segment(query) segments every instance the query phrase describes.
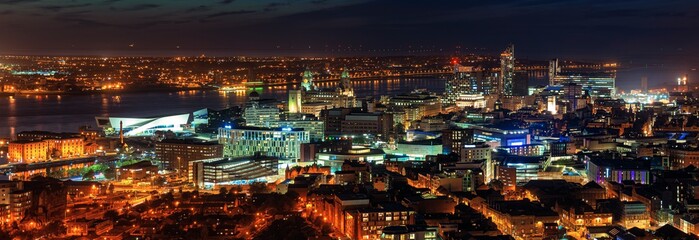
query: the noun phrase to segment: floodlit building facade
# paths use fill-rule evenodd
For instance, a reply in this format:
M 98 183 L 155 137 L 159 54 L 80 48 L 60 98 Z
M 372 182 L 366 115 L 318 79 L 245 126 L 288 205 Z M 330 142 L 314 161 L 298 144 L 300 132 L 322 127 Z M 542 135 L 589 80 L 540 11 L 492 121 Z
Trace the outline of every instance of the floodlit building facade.
M 156 143 L 155 149 L 156 157 L 162 163 L 161 168 L 166 169 L 184 171 L 187 167 L 189 162 L 197 160 L 214 158 L 223 156 L 223 145 L 212 142 L 196 142 L 189 140 L 167 139 L 160 142 Z
M 247 157 L 229 158 L 216 158 L 193 161 L 189 163 L 189 179 L 197 188 L 210 188 L 219 184 L 245 184 L 257 181 L 267 181 L 267 177 L 276 177 L 278 174 L 278 158 L 263 156 L 245 156 Z
M 186 126 L 190 123 L 190 113 L 158 117 L 140 118 L 116 117 L 95 117 L 97 126 L 103 128 L 106 133 L 118 133 L 122 127 L 123 128 L 124 136 L 149 136 L 155 134 L 156 131 L 171 131 L 176 133 L 185 131 Z
M 246 126 L 261 127 L 271 127 L 269 122 L 275 121 L 279 121 L 280 117 L 279 118 L 280 110 L 275 107 L 270 107 L 260 106 L 256 104 L 245 109 L 243 117 L 246 121 Z
M 15 163 L 29 163 L 41 161 L 48 159 L 48 143 L 43 141 L 16 141 L 10 143 L 8 149 L 9 161 Z
M 281 159 L 300 159 L 300 144 L 310 142 L 310 135 L 308 131 L 296 128 L 268 128 L 246 127 L 239 128 L 220 128 L 218 136 L 220 144 L 224 145 L 224 156 L 233 157 L 252 156 L 259 153 L 266 156 L 277 157 Z

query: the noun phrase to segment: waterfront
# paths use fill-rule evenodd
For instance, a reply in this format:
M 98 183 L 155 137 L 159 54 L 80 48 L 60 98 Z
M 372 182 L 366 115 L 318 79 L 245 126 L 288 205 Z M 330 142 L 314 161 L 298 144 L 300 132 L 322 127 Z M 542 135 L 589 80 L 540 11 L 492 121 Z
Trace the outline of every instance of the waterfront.
M 68 95 L 26 95 L 0 98 L 0 137 L 9 137 L 20 131 L 39 130 L 62 132 L 76 132 L 81 125 L 95 126 L 94 116 L 119 116 L 144 117 L 191 112 L 195 110 L 205 108 L 220 109 L 243 104 L 250 90 L 246 92 L 227 92 L 191 90 L 190 91 L 130 93 L 118 94 Z M 425 77 L 423 78 L 405 78 L 353 81 L 354 88 L 358 97 L 369 96 L 392 95 L 411 91 L 415 89 L 425 89 L 435 92 L 442 92 L 444 88 L 444 78 Z M 286 100 L 287 92 L 292 86 L 274 86 L 256 89 L 264 98 L 275 98 L 279 100 Z M 324 88 L 332 87 L 338 82 L 324 82 L 317 85 Z

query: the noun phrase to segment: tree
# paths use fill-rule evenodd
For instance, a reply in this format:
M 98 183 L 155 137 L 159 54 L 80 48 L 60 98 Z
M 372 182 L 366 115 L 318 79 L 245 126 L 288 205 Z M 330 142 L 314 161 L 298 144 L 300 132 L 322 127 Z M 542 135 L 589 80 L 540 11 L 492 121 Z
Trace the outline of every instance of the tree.
M 329 224 L 325 223 L 327 224 L 322 224 L 321 227 L 321 235 L 324 235 L 325 236 L 331 233 L 332 232 L 332 228 Z
M 83 180 L 94 180 L 94 178 L 95 172 L 91 169 L 88 170 L 88 171 L 83 174 Z
M 267 185 L 265 183 L 259 182 L 255 182 L 251 184 L 250 183 L 249 192 L 252 193 L 267 193 L 268 191 Z
M 77 168 L 72 168 L 67 171 L 68 175 L 68 177 L 70 177 L 79 176 L 81 173 L 81 169 Z
M 399 124 L 396 124 L 394 128 L 396 133 L 404 133 L 405 131 L 405 125 L 401 123 L 397 123 Z
M 227 195 L 228 191 L 225 187 L 221 187 L 219 190 L 219 195 L 222 196 L 223 196 Z
M 63 168 L 58 168 L 60 169 L 51 170 L 49 174 L 47 175 L 50 177 L 58 179 L 63 178 L 65 176 L 66 172 Z
M 101 172 L 104 174 L 104 178 L 109 179 L 115 179 L 116 177 L 116 170 L 113 168 L 108 168 L 103 171 L 105 172 Z
M 230 188 L 229 193 L 233 193 L 235 194 L 240 193 L 244 190 L 243 189 L 240 185 L 234 185 Z
M 105 172 L 109 168 L 106 164 L 100 163 L 89 166 L 91 167 L 88 168 L 94 171 L 94 172 L 101 173 Z

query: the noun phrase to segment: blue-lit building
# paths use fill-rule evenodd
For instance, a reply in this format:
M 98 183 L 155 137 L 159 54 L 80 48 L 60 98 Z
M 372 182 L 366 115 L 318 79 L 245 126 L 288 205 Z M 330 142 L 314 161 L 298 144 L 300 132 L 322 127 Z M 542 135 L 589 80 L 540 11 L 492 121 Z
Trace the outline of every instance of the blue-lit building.
M 587 175 L 589 181 L 594 181 L 600 184 L 611 181 L 620 183 L 623 181 L 628 180 L 643 184 L 647 184 L 651 183 L 651 175 L 650 171 L 651 167 L 651 161 L 647 160 L 631 160 L 609 159 L 592 159 L 587 161 L 586 169 Z
M 544 157 L 535 157 L 513 156 L 508 156 L 500 162 L 500 163 L 497 167 L 496 174 L 496 178 L 502 182 L 506 190 L 513 190 L 519 184 L 523 184 L 529 181 L 538 179 L 538 173 L 540 169 L 544 169 L 548 163 Z
M 331 167 L 331 171 L 333 172 L 341 170 L 342 164 L 346 161 L 351 161 L 370 162 L 379 164 L 383 164 L 385 156 L 386 155 L 383 150 L 379 149 L 372 149 L 364 147 L 357 146 L 353 146 L 351 150 L 345 151 L 339 151 L 321 152 L 316 154 L 316 160 L 319 164 L 323 166 L 327 166 Z
M 511 124 L 485 125 L 480 125 L 465 123 L 455 123 L 459 127 L 473 130 L 473 140 L 479 142 L 485 142 L 495 148 L 500 147 L 521 146 L 530 144 L 531 142 L 529 131 L 528 129 L 515 126 Z

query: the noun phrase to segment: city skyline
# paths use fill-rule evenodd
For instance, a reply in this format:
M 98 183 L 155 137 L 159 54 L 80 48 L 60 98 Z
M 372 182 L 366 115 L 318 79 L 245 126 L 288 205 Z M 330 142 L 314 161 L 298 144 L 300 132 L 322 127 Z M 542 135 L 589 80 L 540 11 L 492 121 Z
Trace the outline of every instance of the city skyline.
M 0 0 L 0 238 L 13 240 L 136 239 L 317 240 L 641 240 L 658 239 L 699 240 L 699 49 L 694 45 L 699 39 L 699 2 L 682 0 L 467 0 L 463 1 L 363 0 Z

